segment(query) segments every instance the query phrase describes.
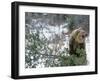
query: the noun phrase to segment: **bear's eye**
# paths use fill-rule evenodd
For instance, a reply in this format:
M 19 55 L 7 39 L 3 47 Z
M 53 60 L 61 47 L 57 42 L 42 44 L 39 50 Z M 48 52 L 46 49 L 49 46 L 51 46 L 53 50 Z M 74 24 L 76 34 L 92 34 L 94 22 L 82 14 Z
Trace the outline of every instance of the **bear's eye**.
M 84 34 L 83 36 L 82 34 L 82 38 L 85 38 Z

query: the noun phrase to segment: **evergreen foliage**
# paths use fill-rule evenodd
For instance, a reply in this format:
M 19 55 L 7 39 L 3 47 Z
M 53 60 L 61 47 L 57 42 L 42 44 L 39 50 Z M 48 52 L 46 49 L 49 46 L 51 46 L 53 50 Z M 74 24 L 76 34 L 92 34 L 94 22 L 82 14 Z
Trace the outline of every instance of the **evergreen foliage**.
M 59 22 L 65 22 L 69 24 L 61 28 L 70 29 L 68 30 L 73 30 L 74 24 L 75 26 L 74 19 L 75 21 L 75 16 L 63 15 L 56 14 L 52 16 L 52 14 L 44 14 L 28 13 L 27 11 L 25 18 L 26 16 L 25 25 L 25 68 L 30 68 L 47 67 L 70 66 L 82 65 L 86 65 L 87 64 L 86 53 L 85 55 L 85 50 L 81 49 L 77 49 L 77 51 L 76 51 L 78 55 L 72 54 L 74 55 L 70 55 L 68 49 L 68 47 L 64 47 L 63 44 L 63 42 L 66 42 L 67 44 L 65 37 L 66 39 L 65 34 L 64 36 L 62 32 L 60 35 L 59 35 L 52 31 L 46 26 L 50 25 L 54 26 L 50 29 L 52 29 L 56 27 L 58 27 L 59 28 L 59 32 L 60 32 L 60 27 L 61 23 L 56 23 Z M 52 36 L 52 38 L 48 37 L 50 38 L 48 39 L 45 34 L 49 32 Z M 46 33 L 42 33 L 44 32 L 45 29 L 46 31 Z M 50 22 L 54 20 L 55 20 L 55 22 Z M 54 25 L 57 24 L 57 26 Z M 51 45 L 53 46 L 50 46 Z

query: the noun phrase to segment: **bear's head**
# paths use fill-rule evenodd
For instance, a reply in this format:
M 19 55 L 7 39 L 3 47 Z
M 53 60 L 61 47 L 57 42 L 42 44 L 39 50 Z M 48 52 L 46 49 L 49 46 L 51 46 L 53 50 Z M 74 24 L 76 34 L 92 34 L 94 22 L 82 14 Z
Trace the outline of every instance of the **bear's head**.
M 80 44 L 85 42 L 85 37 L 86 39 L 87 33 L 85 32 L 86 31 L 81 28 L 81 27 L 79 28 L 74 30 L 71 34 L 71 39 L 72 37 L 75 41 L 76 42 Z

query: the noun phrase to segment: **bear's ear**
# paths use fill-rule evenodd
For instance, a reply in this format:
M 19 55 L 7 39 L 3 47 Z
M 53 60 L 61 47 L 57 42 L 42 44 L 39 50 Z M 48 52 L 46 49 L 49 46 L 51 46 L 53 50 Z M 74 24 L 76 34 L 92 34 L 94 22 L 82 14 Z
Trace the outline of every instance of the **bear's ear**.
M 79 27 L 78 30 L 83 30 L 83 28 L 81 27 Z

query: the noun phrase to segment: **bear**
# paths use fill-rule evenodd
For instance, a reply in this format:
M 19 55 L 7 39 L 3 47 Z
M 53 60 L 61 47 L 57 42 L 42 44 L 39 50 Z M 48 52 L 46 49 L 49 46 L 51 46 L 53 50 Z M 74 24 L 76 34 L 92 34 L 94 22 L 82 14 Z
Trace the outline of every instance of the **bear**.
M 85 47 L 85 40 L 87 36 L 87 32 L 86 34 L 85 30 L 82 29 L 82 27 L 80 27 L 76 29 L 71 32 L 69 42 L 69 54 L 72 55 L 74 54 L 75 55 L 78 57 L 83 55 L 86 54 Z

